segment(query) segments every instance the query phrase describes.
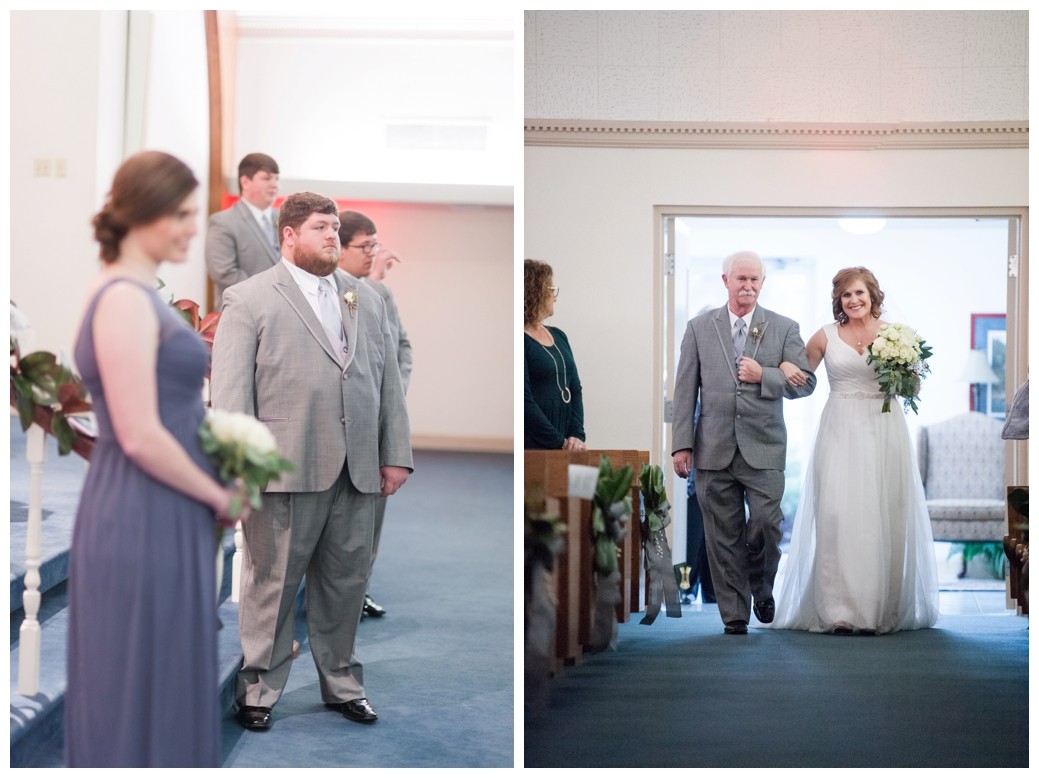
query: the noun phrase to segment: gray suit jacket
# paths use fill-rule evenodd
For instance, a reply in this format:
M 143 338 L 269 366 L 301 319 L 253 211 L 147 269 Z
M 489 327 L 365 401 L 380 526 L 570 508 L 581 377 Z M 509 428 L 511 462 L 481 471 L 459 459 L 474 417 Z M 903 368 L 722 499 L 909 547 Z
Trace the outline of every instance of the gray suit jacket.
M 208 273 L 214 284 L 214 307 L 219 310 L 224 290 L 230 286 L 271 268 L 281 260 L 280 250 L 274 248 L 245 203 L 240 199 L 230 208 L 213 214 L 208 221 L 205 246 L 205 260 Z M 276 233 L 278 228 L 279 211 L 272 212 Z
M 319 321 L 287 268 L 281 263 L 227 290 L 214 344 L 211 387 L 212 407 L 253 414 L 271 429 L 282 453 L 296 468 L 268 486 L 267 492 L 318 492 L 333 486 L 346 460 L 353 485 L 362 493 L 379 493 L 381 486 L 380 466 L 413 467 L 408 416 L 393 343 L 382 299 L 371 288 L 334 272 L 349 349 L 346 365 L 340 366 Z M 349 311 L 341 295 L 352 288 L 358 296 L 357 310 Z
M 737 447 L 749 465 L 757 469 L 784 469 L 786 457 L 786 431 L 783 415 L 783 399 L 809 396 L 814 390 L 817 378 L 808 368 L 806 351 L 796 322 L 765 309 L 758 305 L 750 325 L 744 353 L 761 364 L 763 372 L 761 384 L 742 383 L 737 380 L 729 314 L 726 306 L 702 314 L 689 321 L 681 347 L 681 354 L 676 375 L 673 406 L 672 453 L 691 448 L 695 469 L 721 470 L 731 463 Z M 788 384 L 778 366 L 783 360 L 797 364 L 809 378 L 805 387 L 793 387 Z M 698 400 L 701 406 L 698 417 L 694 422 L 694 411 Z
M 365 279 L 365 282 L 378 292 L 384 301 L 392 335 L 397 347 L 397 360 L 405 391 L 408 389 L 413 362 L 412 348 L 406 332 L 403 327 L 395 299 L 389 287 L 381 282 Z

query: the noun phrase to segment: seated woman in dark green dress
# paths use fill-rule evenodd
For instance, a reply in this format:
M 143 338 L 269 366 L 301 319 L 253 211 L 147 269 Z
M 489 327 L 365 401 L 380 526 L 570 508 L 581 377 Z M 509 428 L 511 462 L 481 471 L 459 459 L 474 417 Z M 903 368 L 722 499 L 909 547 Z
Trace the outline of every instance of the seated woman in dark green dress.
M 526 259 L 524 269 L 524 352 L 525 356 L 524 389 L 524 449 L 585 450 L 582 391 L 574 358 L 566 335 L 559 328 L 546 326 L 543 321 L 552 316 L 559 291 L 553 284 L 553 271 L 549 265 L 538 260 Z

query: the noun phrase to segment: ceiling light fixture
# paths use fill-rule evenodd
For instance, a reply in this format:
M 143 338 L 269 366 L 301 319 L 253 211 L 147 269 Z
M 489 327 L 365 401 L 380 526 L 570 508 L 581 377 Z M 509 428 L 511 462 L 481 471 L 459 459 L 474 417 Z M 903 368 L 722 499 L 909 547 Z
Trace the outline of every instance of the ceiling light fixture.
M 886 219 L 880 218 L 852 217 L 854 218 L 842 218 L 838 220 L 839 226 L 847 232 L 858 235 L 865 235 L 877 233 L 886 227 Z

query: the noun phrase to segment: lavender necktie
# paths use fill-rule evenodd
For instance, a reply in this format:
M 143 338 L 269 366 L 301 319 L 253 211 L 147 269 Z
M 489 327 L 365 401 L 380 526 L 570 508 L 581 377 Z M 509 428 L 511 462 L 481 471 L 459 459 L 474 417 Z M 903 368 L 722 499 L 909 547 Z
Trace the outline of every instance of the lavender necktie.
M 262 216 L 262 221 L 269 240 L 276 251 L 280 250 L 276 232 L 272 222 L 268 214 L 265 212 Z
M 322 278 L 319 283 L 318 294 L 319 307 L 322 323 L 338 361 L 342 364 L 346 349 L 345 339 L 342 322 L 337 303 L 334 297 L 331 281 L 326 278 Z
M 746 342 L 746 323 L 743 318 L 738 318 L 734 325 L 733 338 L 733 344 L 736 357 L 736 364 L 738 368 L 740 358 L 744 350 Z

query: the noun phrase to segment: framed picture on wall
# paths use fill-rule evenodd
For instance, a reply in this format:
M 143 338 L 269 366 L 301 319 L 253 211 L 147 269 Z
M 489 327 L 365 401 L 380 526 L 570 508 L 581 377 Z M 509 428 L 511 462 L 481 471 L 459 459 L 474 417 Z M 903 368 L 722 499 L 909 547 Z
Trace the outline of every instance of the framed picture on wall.
M 971 393 L 971 409 L 1001 418 L 1005 418 L 1006 410 L 1005 364 L 1006 360 L 1006 314 L 971 314 L 971 348 L 986 352 L 988 362 L 998 379 L 996 383 L 979 385 L 975 404 L 975 394 Z

